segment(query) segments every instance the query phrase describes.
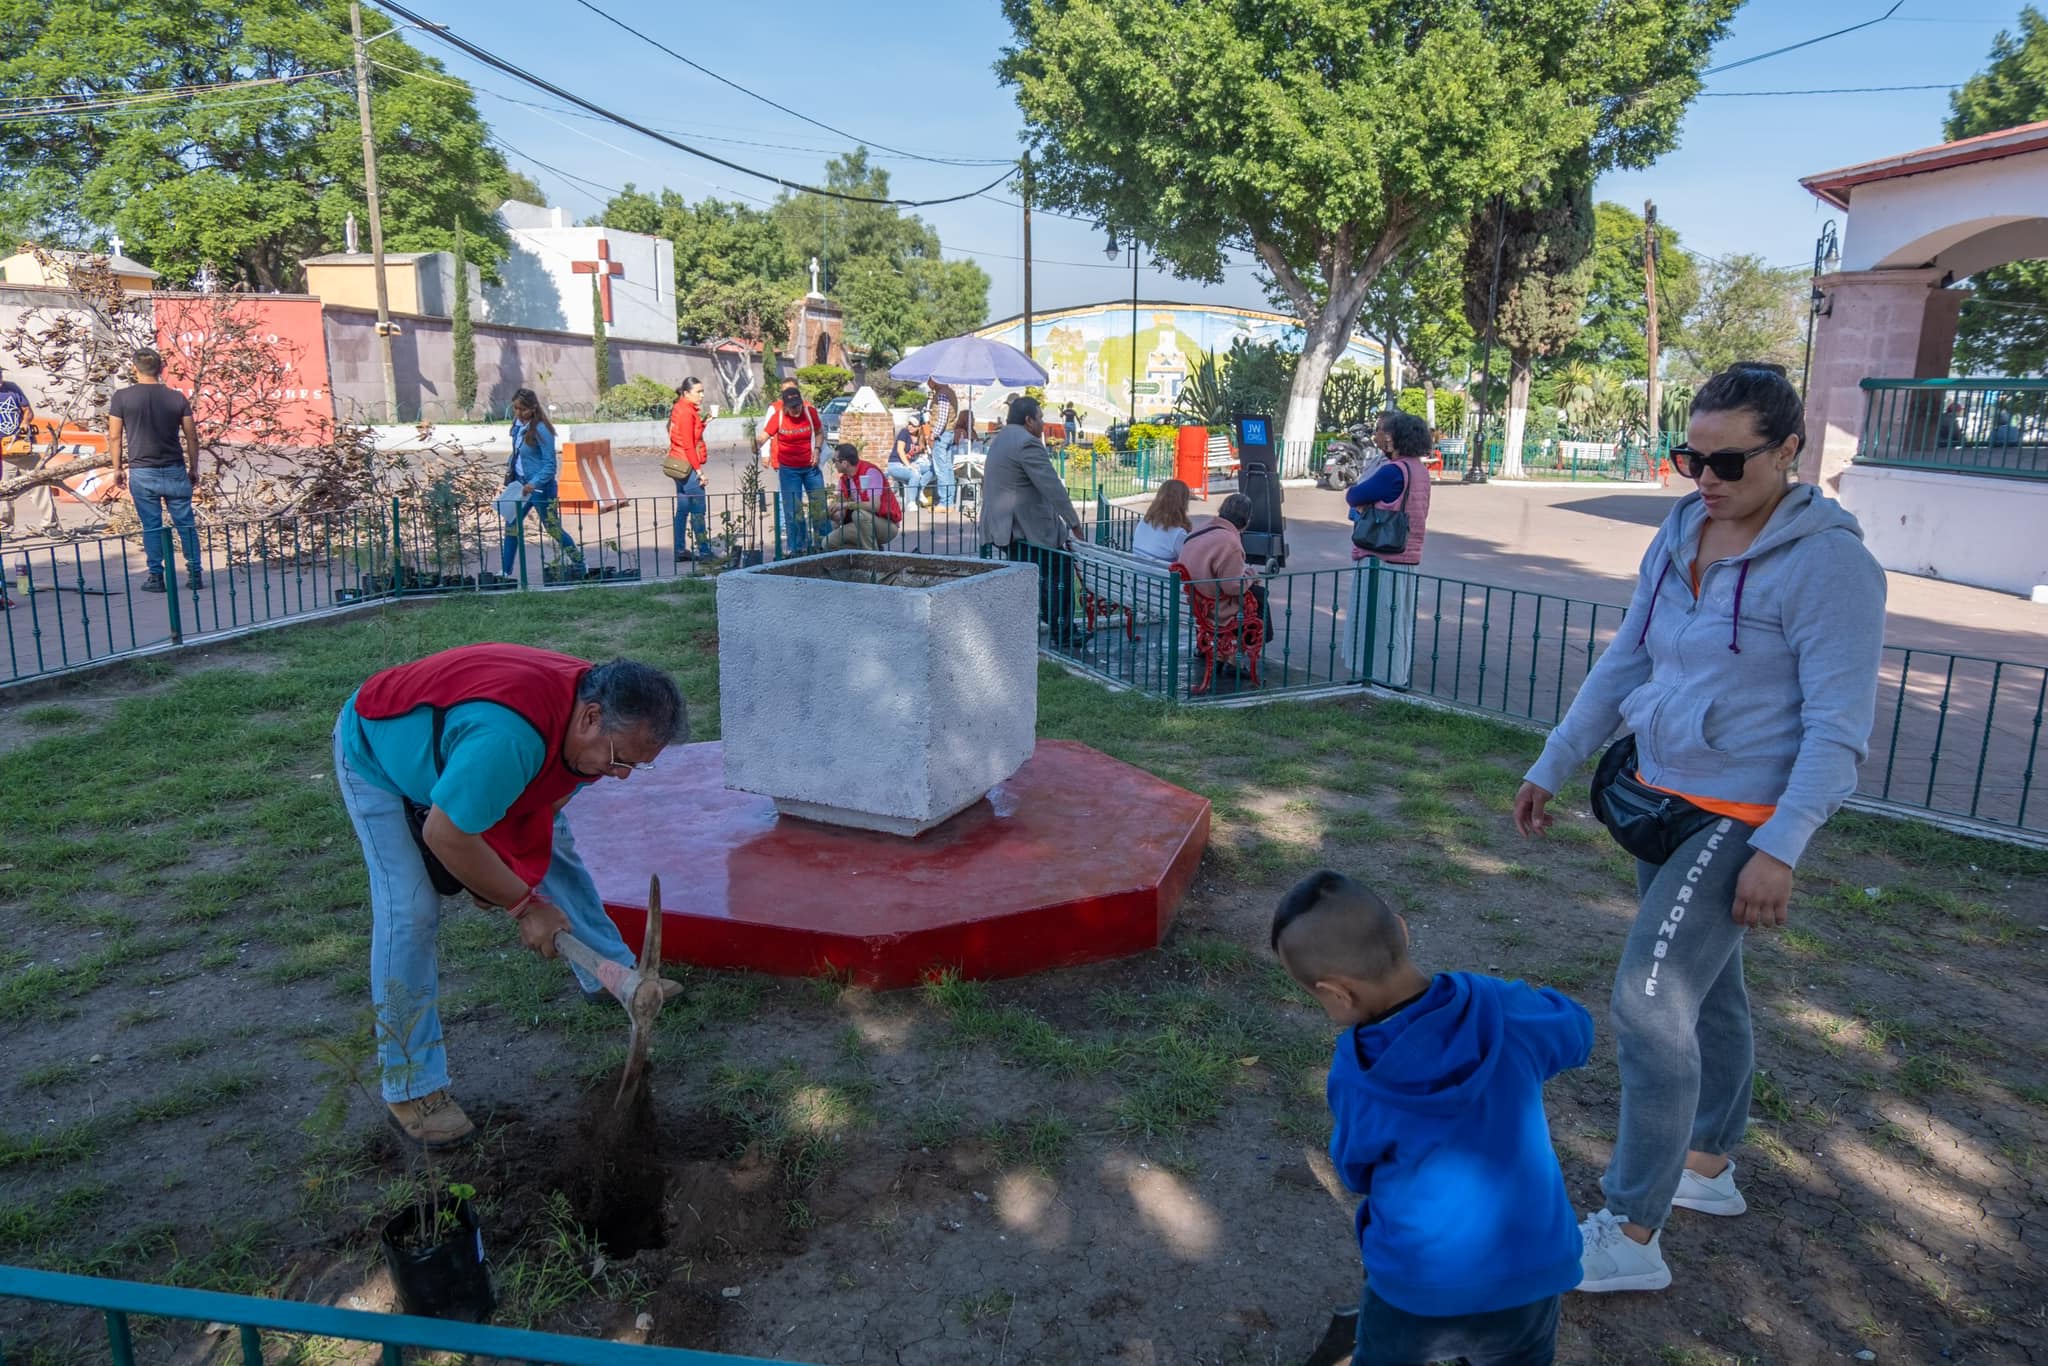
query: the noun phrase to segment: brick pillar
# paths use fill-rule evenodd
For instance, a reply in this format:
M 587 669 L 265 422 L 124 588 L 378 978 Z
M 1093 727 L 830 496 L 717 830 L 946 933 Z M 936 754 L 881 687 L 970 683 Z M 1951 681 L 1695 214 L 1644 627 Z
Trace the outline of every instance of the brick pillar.
M 1863 378 L 1941 378 L 1949 373 L 1960 307 L 1968 292 L 1941 288 L 1943 273 L 1932 269 L 1839 272 L 1820 279 L 1828 312 L 1815 320 L 1814 348 L 1807 400 L 1808 445 L 1801 459 L 1800 478 L 1820 484 L 1830 495 L 1838 493 L 1841 473 L 1855 457 L 1864 419 L 1865 397 L 1859 385 Z

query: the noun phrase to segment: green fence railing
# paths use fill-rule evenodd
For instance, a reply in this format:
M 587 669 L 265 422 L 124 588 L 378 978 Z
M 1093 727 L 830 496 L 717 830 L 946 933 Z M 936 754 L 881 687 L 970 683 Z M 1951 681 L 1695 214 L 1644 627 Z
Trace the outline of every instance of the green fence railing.
M 1855 460 L 1857 464 L 2024 479 L 2048 479 L 2048 379 L 1991 378 L 1966 380 L 1866 378 L 1860 382 L 1865 395 L 1864 423 Z
M 1255 683 L 1249 669 L 1220 671 L 1199 650 L 1191 608 L 1168 603 L 1166 571 L 1082 548 L 1065 565 L 1078 584 L 1075 613 L 1094 607 L 1094 635 L 1047 652 L 1106 682 L 1178 703 L 1210 704 L 1374 685 L 1517 721 L 1556 724 L 1623 621 L 1624 607 L 1547 593 L 1387 568 L 1374 559 L 1343 569 L 1281 572 L 1257 580 L 1263 635 Z M 2048 783 L 2048 666 L 1888 645 L 1883 652 L 1877 710 L 1867 758 L 1859 774 L 1859 796 L 1894 809 L 2048 835 L 2048 801 L 2034 791 L 2038 778 Z M 1128 615 L 1114 612 L 1120 596 L 1135 607 Z M 1195 589 L 1213 596 L 1218 586 L 1200 582 Z
M 84 1309 L 100 1315 L 113 1366 L 134 1366 L 137 1322 L 166 1320 L 203 1327 L 216 1322 L 234 1331 L 242 1366 L 263 1366 L 266 1332 L 381 1346 L 384 1366 L 402 1366 L 405 1350 L 436 1351 L 562 1366 L 795 1366 L 768 1359 L 570 1338 L 554 1334 L 363 1311 L 126 1281 L 54 1273 L 0 1265 L 0 1302 L 14 1300 Z M 0 1339 L 0 1366 L 17 1360 Z

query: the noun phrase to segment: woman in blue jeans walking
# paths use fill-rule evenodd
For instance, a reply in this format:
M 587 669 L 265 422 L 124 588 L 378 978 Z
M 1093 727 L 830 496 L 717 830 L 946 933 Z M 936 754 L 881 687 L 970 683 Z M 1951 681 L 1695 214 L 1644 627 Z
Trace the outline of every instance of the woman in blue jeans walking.
M 1805 441 L 1803 403 L 1781 367 L 1741 363 L 1711 378 L 1694 399 L 1684 442 L 1670 456 L 1699 489 L 1676 504 L 1647 550 L 1633 598 L 1614 642 L 1596 664 L 1514 800 L 1515 825 L 1526 836 L 1547 829 L 1546 803 L 1619 727 L 1628 731 L 1600 768 L 1597 809 L 1638 864 L 1639 911 L 1623 950 L 1610 1002 L 1622 1091 L 1616 1146 L 1601 1183 L 1606 1205 L 1584 1221 L 1581 1291 L 1656 1290 L 1671 1284 L 1660 1236 L 1672 1207 L 1729 1217 L 1746 1211 L 1730 1153 L 1743 1137 L 1751 1095 L 1754 1043 L 1741 961 L 1746 930 L 1784 926 L 1795 869 L 1811 838 L 1855 788 L 1871 731 L 1884 631 L 1886 582 L 1853 517 L 1811 485 L 1790 481 Z
M 508 466 L 507 491 L 516 483 L 522 491 L 516 514 L 506 520 L 501 550 L 501 574 L 509 576 L 518 555 L 524 522 L 529 512 L 537 512 L 544 532 L 560 544 L 566 562 L 579 569 L 584 561 L 580 550 L 562 526 L 559 517 L 558 462 L 556 431 L 532 389 L 521 388 L 513 396 L 512 456 Z

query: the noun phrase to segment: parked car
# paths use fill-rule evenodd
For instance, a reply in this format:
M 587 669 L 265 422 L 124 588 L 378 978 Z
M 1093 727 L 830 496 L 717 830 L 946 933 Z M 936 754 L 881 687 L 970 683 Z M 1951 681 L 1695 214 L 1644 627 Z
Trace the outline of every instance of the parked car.
M 825 438 L 828 443 L 837 441 L 842 417 L 852 402 L 854 396 L 843 394 L 834 397 L 821 407 L 820 412 L 825 432 Z

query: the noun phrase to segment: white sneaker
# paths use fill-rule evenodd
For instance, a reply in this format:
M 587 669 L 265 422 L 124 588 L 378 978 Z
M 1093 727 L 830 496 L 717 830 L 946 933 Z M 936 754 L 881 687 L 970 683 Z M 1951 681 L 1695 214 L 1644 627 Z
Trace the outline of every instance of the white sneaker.
M 1711 1179 L 1699 1176 L 1688 1168 L 1684 1170 L 1672 1202 L 1674 1206 L 1717 1216 L 1730 1217 L 1743 1214 L 1747 1208 L 1746 1201 L 1735 1185 L 1735 1164 L 1731 1158 L 1722 1173 Z
M 1582 1256 L 1582 1278 L 1576 1289 L 1586 1293 L 1658 1290 L 1669 1286 L 1673 1277 L 1660 1251 L 1661 1232 L 1653 1235 L 1647 1244 L 1638 1244 L 1623 1231 L 1623 1220 L 1604 1208 L 1583 1220 L 1580 1227 L 1584 1245 Z

